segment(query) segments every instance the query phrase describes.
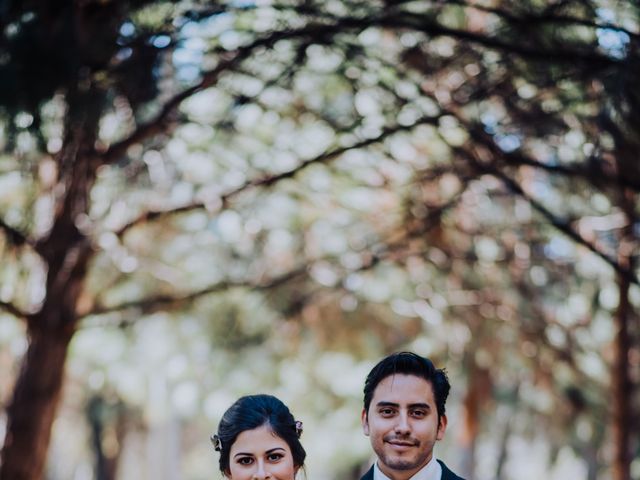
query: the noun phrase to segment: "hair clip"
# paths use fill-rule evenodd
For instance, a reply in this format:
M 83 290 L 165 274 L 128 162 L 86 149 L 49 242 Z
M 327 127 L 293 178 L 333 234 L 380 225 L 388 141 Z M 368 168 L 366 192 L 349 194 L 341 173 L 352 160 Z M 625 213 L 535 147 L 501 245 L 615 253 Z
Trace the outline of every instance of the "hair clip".
M 301 435 L 303 431 L 303 422 L 301 421 L 295 421 L 295 430 L 298 438 L 300 438 Z
M 210 437 L 210 440 L 215 450 L 216 451 L 220 452 L 222 449 L 222 443 L 220 437 L 216 434 L 215 434 Z

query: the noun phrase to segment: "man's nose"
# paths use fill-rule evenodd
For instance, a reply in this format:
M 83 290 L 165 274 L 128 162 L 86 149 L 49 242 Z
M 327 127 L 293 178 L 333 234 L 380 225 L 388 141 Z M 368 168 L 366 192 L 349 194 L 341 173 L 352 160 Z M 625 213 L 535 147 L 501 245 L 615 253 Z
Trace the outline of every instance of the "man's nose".
M 258 459 L 256 463 L 256 468 L 252 477 L 253 480 L 263 480 L 270 479 L 271 475 L 265 463 L 262 459 Z
M 396 422 L 395 429 L 396 433 L 401 434 L 407 434 L 410 432 L 410 428 L 408 416 L 407 414 L 403 412 L 398 415 L 397 420 L 397 424 Z

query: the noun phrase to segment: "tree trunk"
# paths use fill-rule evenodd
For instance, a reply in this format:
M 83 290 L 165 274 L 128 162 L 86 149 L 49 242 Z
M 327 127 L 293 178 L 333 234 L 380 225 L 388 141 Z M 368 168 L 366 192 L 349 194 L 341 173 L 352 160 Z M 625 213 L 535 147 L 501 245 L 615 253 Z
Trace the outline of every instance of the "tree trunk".
M 489 372 L 484 368 L 478 366 L 472 356 L 468 368 L 468 385 L 466 394 L 463 401 L 464 413 L 464 417 L 463 426 L 460 439 L 461 447 L 461 475 L 468 480 L 472 480 L 476 478 L 475 472 L 476 448 L 477 440 L 480 430 L 480 424 L 482 413 L 491 395 L 492 383 Z
M 102 395 L 97 394 L 91 397 L 87 403 L 86 410 L 86 417 L 90 427 L 93 450 L 95 458 L 94 469 L 94 480 L 115 480 L 127 431 L 127 426 L 128 417 L 126 407 L 119 398 L 115 403 L 106 401 Z
M 612 375 L 613 399 L 613 442 L 614 448 L 613 473 L 612 480 L 630 480 L 630 431 L 632 420 L 630 398 L 632 389 L 628 361 L 629 352 L 631 347 L 629 327 L 629 320 L 632 308 L 629 299 L 630 280 L 628 276 L 619 275 L 619 304 L 614 318 L 615 328 L 614 350 L 615 354 Z M 633 227 L 635 220 L 634 207 L 635 201 L 633 192 L 627 190 L 623 194 L 622 206 L 627 218 L 627 225 L 623 230 L 618 253 L 618 261 L 620 265 L 629 271 L 633 271 L 633 264 L 632 257 L 634 248 Z
M 98 88 L 82 93 L 76 91 L 66 94 L 69 103 L 63 147 L 56 158 L 60 174 L 59 184 L 64 187 L 65 196 L 59 199 L 52 228 L 48 237 L 39 241 L 36 247 L 47 267 L 46 295 L 40 311 L 28 317 L 28 336 L 29 344 L 7 413 L 7 428 L 0 466 L 0 480 L 41 480 L 45 467 L 52 426 L 62 390 L 65 364 L 68 347 L 77 326 L 79 300 L 83 292 L 87 268 L 93 252 L 90 242 L 77 228 L 76 222 L 80 215 L 86 215 L 89 207 L 90 192 L 95 180 L 98 163 L 94 148 L 104 94 Z
M 29 346 L 14 391 L 12 400 L 7 410 L 8 418 L 7 432 L 2 453 L 2 467 L 0 471 L 0 480 L 32 480 L 41 478 L 44 470 L 53 421 L 62 390 L 64 367 L 69 342 L 71 338 L 71 332 L 63 332 L 31 328 Z
M 628 298 L 629 280 L 619 279 L 620 301 L 615 317 L 615 356 L 613 368 L 613 441 L 614 447 L 613 480 L 630 480 L 630 464 L 629 445 L 631 420 L 629 399 L 631 392 L 631 388 L 627 360 L 630 348 L 628 318 L 630 304 Z
M 28 318 L 28 336 L 29 344 L 7 413 L 8 421 L 0 468 L 0 480 L 40 480 L 43 475 L 52 426 L 62 390 L 67 350 L 77 325 L 77 305 L 83 289 L 87 266 L 92 254 L 91 247 L 76 230 L 53 237 L 50 243 L 53 252 L 63 257 L 63 261 L 49 262 L 48 286 L 47 295 L 41 310 Z
M 29 344 L 7 413 L 8 420 L 0 467 L 0 480 L 41 480 L 44 471 L 53 422 L 62 391 L 66 358 L 69 344 L 77 325 L 76 305 L 83 288 L 87 265 L 91 255 L 91 249 L 85 245 L 67 248 L 70 254 L 65 256 L 64 268 L 49 271 L 49 277 L 58 277 L 56 281 L 46 281 L 55 288 L 49 290 L 41 311 L 28 318 L 28 334 Z
M 520 385 L 518 384 L 514 386 L 511 394 L 513 406 L 509 406 L 510 410 L 504 424 L 499 446 L 499 450 L 496 467 L 495 480 L 503 480 L 504 476 L 504 468 L 508 459 L 508 445 L 513 429 L 514 417 L 516 416 L 518 409 L 517 409 Z

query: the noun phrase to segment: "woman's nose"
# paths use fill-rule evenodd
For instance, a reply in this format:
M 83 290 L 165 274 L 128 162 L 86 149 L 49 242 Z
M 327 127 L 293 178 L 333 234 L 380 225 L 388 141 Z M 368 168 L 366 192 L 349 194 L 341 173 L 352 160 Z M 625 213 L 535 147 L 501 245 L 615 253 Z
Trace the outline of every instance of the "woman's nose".
M 263 480 L 270 479 L 271 475 L 267 468 L 263 460 L 258 460 L 256 464 L 256 469 L 254 472 L 253 476 L 253 480 Z

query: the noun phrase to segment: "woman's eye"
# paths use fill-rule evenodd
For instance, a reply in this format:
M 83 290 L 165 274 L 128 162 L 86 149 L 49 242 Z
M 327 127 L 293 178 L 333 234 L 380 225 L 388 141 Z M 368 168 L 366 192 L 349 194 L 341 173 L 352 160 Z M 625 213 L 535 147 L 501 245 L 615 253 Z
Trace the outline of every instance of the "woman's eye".
M 283 455 L 279 453 L 273 453 L 268 455 L 268 460 L 272 462 L 276 462 L 283 458 Z
M 237 463 L 241 465 L 249 465 L 253 463 L 253 459 L 250 457 L 239 457 L 241 458 L 237 459 Z

